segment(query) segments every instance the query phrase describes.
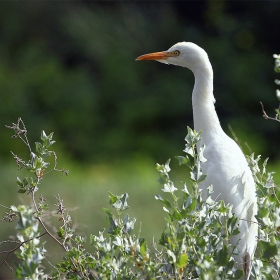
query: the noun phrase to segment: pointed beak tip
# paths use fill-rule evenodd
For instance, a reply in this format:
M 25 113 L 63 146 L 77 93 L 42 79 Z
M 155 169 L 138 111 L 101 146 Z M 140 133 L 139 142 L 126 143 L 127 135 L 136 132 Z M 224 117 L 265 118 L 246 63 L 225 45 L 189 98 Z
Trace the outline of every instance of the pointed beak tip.
M 135 61 L 148 60 L 152 60 L 153 59 L 148 59 L 147 56 L 148 55 L 140 55 L 142 56 L 138 56 L 135 60 Z
M 164 51 L 162 52 L 151 53 L 145 54 L 140 56 L 135 59 L 136 61 L 149 60 L 165 60 L 171 56 L 168 52 Z

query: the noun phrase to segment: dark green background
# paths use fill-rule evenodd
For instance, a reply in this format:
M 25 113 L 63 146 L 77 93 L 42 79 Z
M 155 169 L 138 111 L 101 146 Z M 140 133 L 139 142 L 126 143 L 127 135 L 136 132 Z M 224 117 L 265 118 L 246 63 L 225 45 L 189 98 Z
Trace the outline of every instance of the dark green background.
M 158 160 L 163 160 L 181 151 L 187 124 L 192 127 L 191 93 L 194 81 L 190 71 L 153 62 L 134 62 L 137 56 L 148 52 L 164 50 L 179 41 L 192 41 L 204 48 L 208 53 L 214 69 L 215 79 L 214 93 L 217 101 L 216 106 L 223 127 L 231 126 L 241 141 L 247 141 L 253 150 L 274 158 L 279 157 L 278 140 L 279 124 L 263 120 L 259 100 L 264 103 L 267 111 L 274 115 L 273 109 L 277 106 L 274 81 L 277 75 L 273 73 L 273 53 L 279 53 L 279 1 L 219 1 L 131 2 L 39 2 L 0 3 L 0 89 L 1 93 L 0 148 L 1 157 L 6 157 L 16 143 L 10 143 L 10 132 L 3 127 L 22 117 L 29 129 L 29 134 L 33 138 L 42 129 L 54 133 L 61 146 L 70 157 L 80 162 L 98 162 L 114 158 L 125 157 L 135 152 L 144 153 Z

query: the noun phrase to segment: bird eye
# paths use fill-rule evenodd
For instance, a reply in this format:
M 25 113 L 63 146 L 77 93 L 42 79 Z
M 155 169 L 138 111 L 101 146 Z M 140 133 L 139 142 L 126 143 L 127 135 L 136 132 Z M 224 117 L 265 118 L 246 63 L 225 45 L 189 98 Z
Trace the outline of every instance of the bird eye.
M 175 56 L 179 56 L 180 55 L 180 51 L 176 50 L 173 52 Z

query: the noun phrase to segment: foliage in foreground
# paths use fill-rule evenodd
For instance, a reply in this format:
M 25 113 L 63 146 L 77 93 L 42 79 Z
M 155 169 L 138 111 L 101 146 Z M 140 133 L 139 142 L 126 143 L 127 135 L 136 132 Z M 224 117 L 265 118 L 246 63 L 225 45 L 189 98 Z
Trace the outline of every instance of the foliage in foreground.
M 175 186 L 170 177 L 170 161 L 156 167 L 160 175 L 159 181 L 162 185 L 162 194 L 155 197 L 163 206 L 163 213 L 166 217 L 166 226 L 160 238 L 155 239 L 151 245 L 142 237 L 137 236 L 134 232 L 135 219 L 124 213 L 128 206 L 128 194 L 116 195 L 109 192 L 109 201 L 111 208 L 104 208 L 109 225 L 109 230 L 101 229 L 98 235 L 84 236 L 76 235 L 72 227 L 72 220 L 59 195 L 55 195 L 56 217 L 47 217 L 59 220 L 61 224 L 54 233 L 46 221 L 45 216 L 50 216 L 49 207 L 43 196 L 39 193 L 44 177 L 54 171 L 62 172 L 67 175 L 69 171 L 57 169 L 57 155 L 49 148 L 54 144 L 52 132 L 49 136 L 42 130 L 41 141 L 35 143 L 35 151 L 32 150 L 27 137 L 27 131 L 21 119 L 16 123 L 9 127 L 15 131 L 14 138 L 19 137 L 28 147 L 30 155 L 28 162 L 13 154 L 19 169 L 26 169 L 30 175 L 23 178 L 17 178 L 18 192 L 30 196 L 31 200 L 31 206 L 24 205 L 7 207 L 7 211 L 1 222 L 11 222 L 18 219 L 17 228 L 17 241 L 8 240 L 4 243 L 11 243 L 12 249 L 0 252 L 5 257 L 0 265 L 9 265 L 9 255 L 14 252 L 18 259 L 15 272 L 17 278 L 34 279 L 237 279 L 242 276 L 242 271 L 234 267 L 233 254 L 237 253 L 236 249 L 229 244 L 229 237 L 238 233 L 237 223 L 238 219 L 232 214 L 230 205 L 225 205 L 223 201 L 215 201 L 211 199 L 212 187 L 208 188 L 208 199 L 203 202 L 198 184 L 205 179 L 205 175 L 201 173 L 200 163 L 206 160 L 203 156 L 204 147 L 197 153 L 196 146 L 201 134 L 189 129 L 186 139 L 185 155 L 177 157 L 180 165 L 184 165 L 190 173 L 189 183 L 183 182 L 179 189 Z M 255 178 L 259 203 L 258 221 L 260 225 L 258 247 L 256 253 L 256 259 L 253 264 L 254 279 L 280 279 L 278 272 L 280 263 L 279 250 L 280 207 L 278 198 L 280 193 L 273 181 L 273 174 L 266 172 L 266 160 L 261 171 L 258 166 L 260 157 L 256 158 L 252 155 L 248 159 L 251 165 Z M 60 264 L 52 264 L 53 271 L 49 272 L 44 269 L 43 261 L 52 262 L 46 258 L 47 244 L 40 239 L 45 235 L 49 235 L 65 252 L 63 259 Z M 158 244 L 154 241 L 159 239 Z
M 263 113 L 263 117 L 266 119 L 274 120 L 275 121 L 280 122 L 280 103 L 277 109 L 275 109 L 276 114 L 275 117 L 272 117 L 268 116 L 264 109 L 262 102 L 261 103 Z M 275 59 L 275 63 L 274 70 L 276 73 L 280 73 L 280 55 L 274 54 L 273 56 Z M 278 89 L 276 89 L 276 96 L 278 100 L 279 102 L 280 100 L 280 90 Z M 280 81 L 279 79 L 275 79 L 275 84 L 280 85 Z

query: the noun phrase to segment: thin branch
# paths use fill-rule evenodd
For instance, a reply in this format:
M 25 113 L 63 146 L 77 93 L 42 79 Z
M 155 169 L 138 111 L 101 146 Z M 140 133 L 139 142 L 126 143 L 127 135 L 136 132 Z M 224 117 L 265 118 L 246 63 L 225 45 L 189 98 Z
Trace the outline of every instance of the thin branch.
M 10 211 L 5 213 L 6 215 L 0 220 L 3 222 L 12 222 L 18 219 L 18 215 L 12 210 L 10 208 Z
M 12 123 L 12 126 L 4 125 L 8 128 L 13 129 L 15 133 L 12 137 L 12 138 L 16 138 L 19 137 L 28 147 L 30 152 L 32 151 L 27 137 L 27 130 L 24 123 L 21 118 L 18 118 L 18 122 L 15 124 L 16 123 Z M 20 128 L 21 125 L 24 128 Z M 23 134 L 24 136 L 21 135 Z
M 8 257 L 11 253 L 15 251 L 19 248 L 24 244 L 29 242 L 35 239 L 38 239 L 46 234 L 48 234 L 48 232 L 45 232 L 36 237 L 33 237 L 29 239 L 19 243 L 19 245 L 14 248 L 10 250 L 2 251 L 0 251 L 0 254 L 7 254 L 5 258 L 0 264 L 1 267 L 3 263 L 6 263 L 7 265 L 7 261 Z
M 245 219 L 240 218 L 239 220 L 247 221 L 249 223 L 254 223 L 260 226 L 261 226 L 261 224 L 257 222 Z
M 50 237 L 54 240 L 66 251 L 67 251 L 66 247 L 50 232 L 43 222 L 40 217 L 36 217 L 36 218 L 45 230 Z M 35 199 L 35 193 L 33 190 L 32 194 L 32 198 L 33 204 L 37 213 L 39 213 L 39 212 Z M 40 180 L 38 177 L 38 181 Z
M 264 104 L 263 106 L 262 102 L 260 102 L 262 108 L 263 116 L 266 120 L 267 119 L 273 120 L 279 122 L 280 122 L 280 121 L 278 113 L 276 114 L 275 118 L 269 117 L 265 111 L 264 108 Z M 280 103 L 278 109 L 279 111 L 280 109 Z
M 46 175 L 54 171 L 61 171 L 56 168 L 57 166 L 57 156 L 55 152 L 53 151 L 49 151 L 54 157 L 54 167 L 49 171 L 44 174 L 45 175 Z
M 0 206 L 7 209 L 11 209 L 11 208 L 4 205 L 0 204 Z
M 18 240 L 3 240 L 5 241 L 1 241 L 0 244 L 1 245 L 3 243 L 17 243 L 18 244 L 22 242 Z
M 9 265 L 7 261 L 5 261 L 5 264 L 9 267 L 12 272 L 13 270 L 13 268 Z
M 13 156 L 15 160 L 19 170 L 21 170 L 24 166 L 25 168 L 26 164 L 25 161 L 24 161 L 11 151 L 10 151 Z

